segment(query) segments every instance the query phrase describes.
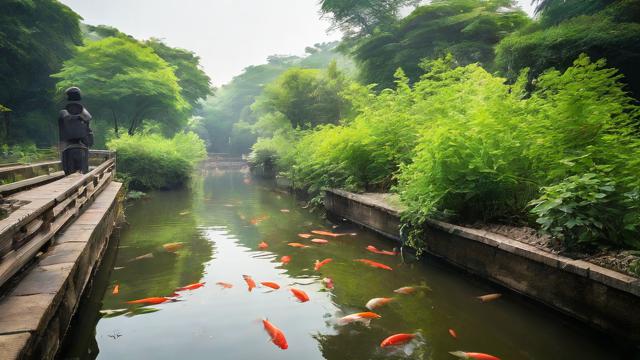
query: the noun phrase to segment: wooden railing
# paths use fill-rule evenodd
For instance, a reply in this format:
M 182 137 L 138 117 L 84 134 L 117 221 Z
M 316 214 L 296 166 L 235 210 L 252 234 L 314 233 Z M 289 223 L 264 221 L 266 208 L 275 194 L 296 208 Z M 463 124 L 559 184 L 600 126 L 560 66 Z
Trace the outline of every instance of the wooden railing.
M 80 213 L 100 192 L 112 179 L 115 173 L 116 158 L 114 153 L 102 151 L 93 151 L 92 156 L 101 158 L 101 163 L 86 174 L 78 173 L 63 177 L 56 181 L 28 190 L 19 192 L 3 200 L 14 203 L 17 208 L 4 219 L 0 221 L 0 287 L 4 284 L 54 238 L 54 235 Z

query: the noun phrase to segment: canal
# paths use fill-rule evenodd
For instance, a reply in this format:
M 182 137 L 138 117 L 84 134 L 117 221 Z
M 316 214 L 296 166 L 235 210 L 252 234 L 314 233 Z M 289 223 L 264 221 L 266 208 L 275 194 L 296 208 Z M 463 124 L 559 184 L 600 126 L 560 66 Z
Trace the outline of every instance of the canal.
M 127 225 L 116 236 L 93 283 L 93 291 L 80 308 L 61 354 L 62 359 L 390 359 L 456 359 L 450 352 L 459 351 L 488 353 L 503 359 L 611 359 L 634 358 L 630 350 L 614 344 L 610 339 L 544 307 L 428 257 L 419 262 L 412 258 L 372 253 L 364 248 L 370 245 L 382 250 L 392 250 L 393 242 L 346 223 L 336 224 L 305 208 L 292 197 L 253 180 L 243 171 L 207 170 L 197 176 L 189 189 L 155 193 L 128 206 L 126 212 Z M 339 321 L 345 315 L 367 311 L 365 305 L 371 298 L 394 297 L 393 301 L 372 311 L 381 316 L 370 323 Z M 271 341 L 261 322 L 265 318 L 283 331 L 289 348 L 283 351 Z M 380 341 L 395 333 L 419 334 L 405 345 L 380 348 Z M 132 304 L 126 302 L 151 297 L 172 297 L 169 301 L 154 305 Z M 337 237 L 316 235 L 308 239 L 298 237 L 300 233 L 311 234 L 313 229 L 346 235 Z M 289 291 L 291 287 L 304 291 L 311 300 L 302 303 Z M 390 266 L 392 270 L 372 267 L 353 259 L 367 259 Z M 494 293 L 505 293 L 499 299 L 483 302 L 476 297 Z M 242 275 L 250 275 L 258 285 L 250 292 Z M 178 288 L 195 283 L 205 283 L 201 288 L 175 292 Z M 414 287 L 412 294 L 398 294 L 393 291 L 406 286 Z M 316 271 L 313 263 L 328 258 L 334 259 Z M 277 291 L 259 283 L 268 281 L 281 285 Z M 323 278 L 332 278 L 333 289 L 324 282 Z M 290 263 L 282 264 L 282 256 L 290 256 Z M 329 240 L 325 243 L 311 242 L 313 238 Z M 292 247 L 288 243 L 299 243 L 308 247 Z M 220 286 L 218 282 L 232 284 L 231 288 Z M 269 246 L 261 250 L 260 242 Z

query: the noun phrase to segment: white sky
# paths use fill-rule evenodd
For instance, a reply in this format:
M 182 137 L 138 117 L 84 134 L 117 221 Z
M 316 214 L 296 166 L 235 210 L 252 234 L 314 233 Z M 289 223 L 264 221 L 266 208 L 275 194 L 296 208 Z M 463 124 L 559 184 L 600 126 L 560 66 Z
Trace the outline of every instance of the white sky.
M 82 16 L 85 22 L 92 25 L 110 25 L 139 39 L 161 38 L 170 46 L 183 48 L 193 51 L 201 57 L 201 64 L 216 86 L 229 82 L 233 76 L 238 75 L 246 66 L 265 63 L 267 56 L 274 54 L 303 55 L 305 46 L 341 39 L 341 34 L 337 31 L 327 32 L 330 25 L 329 20 L 320 20 L 318 0 L 60 0 Z M 519 4 L 531 14 L 531 0 L 518 0 Z

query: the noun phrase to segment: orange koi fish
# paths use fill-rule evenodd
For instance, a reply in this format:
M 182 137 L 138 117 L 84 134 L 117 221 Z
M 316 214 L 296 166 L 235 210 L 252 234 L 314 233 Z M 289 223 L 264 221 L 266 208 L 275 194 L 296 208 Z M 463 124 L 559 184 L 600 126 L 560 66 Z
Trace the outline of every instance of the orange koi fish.
M 313 236 L 311 234 L 301 233 L 296 235 L 302 238 L 307 239 Z
M 248 275 L 242 275 L 244 279 L 248 286 L 248 291 L 251 292 L 253 288 L 257 287 L 256 286 L 256 284 L 254 280 Z
M 308 248 L 309 246 L 299 243 L 295 242 L 291 242 L 293 243 L 288 243 L 289 246 L 299 248 Z
M 119 293 L 119 284 L 116 284 L 113 289 L 112 294 L 114 295 L 118 295 Z
M 322 281 L 326 288 L 331 289 L 335 288 L 334 287 L 334 284 L 332 279 L 328 277 L 326 277 L 322 279 Z
M 457 333 L 454 331 L 456 330 L 450 329 L 448 331 L 450 335 L 454 338 L 457 338 Z
M 407 295 L 415 293 L 418 290 L 414 287 L 408 286 L 404 287 L 402 287 L 395 290 L 394 291 L 395 293 Z
M 315 261 L 315 265 L 314 267 L 315 271 L 318 271 L 319 269 L 333 260 L 332 258 L 327 258 L 322 261 L 318 261 L 318 260 Z
M 175 242 L 173 243 L 162 244 L 163 249 L 169 252 L 175 252 L 180 249 L 184 246 L 184 243 L 182 242 Z
M 223 282 L 217 282 L 216 284 L 224 288 L 224 289 L 228 289 L 233 287 L 233 285 L 229 283 Z
M 164 297 L 149 297 L 151 298 L 146 298 L 137 300 L 127 301 L 128 304 L 151 304 L 153 305 L 162 303 L 171 300 L 170 298 Z
M 262 241 L 262 242 L 258 244 L 258 247 L 261 249 L 265 249 L 269 247 L 269 246 L 266 242 Z
M 274 344 L 284 350 L 288 348 L 287 341 L 283 332 L 275 326 L 268 321 L 267 319 L 263 319 L 263 325 L 265 330 L 266 330 Z
M 303 291 L 298 289 L 292 288 L 290 288 L 290 290 L 297 299 L 301 301 L 299 302 L 304 302 L 309 301 L 309 296 Z
M 200 282 L 202 283 L 195 283 L 191 284 L 181 287 L 177 288 L 176 291 L 194 290 L 204 286 L 205 284 L 205 282 Z
M 292 257 L 284 255 L 286 256 L 282 256 L 280 260 L 284 266 L 285 265 L 288 264 L 291 260 L 291 258 Z
M 385 347 L 405 344 L 409 342 L 415 338 L 416 336 L 415 334 L 399 333 L 400 334 L 395 334 L 388 337 L 382 341 L 380 346 L 383 348 Z
M 370 312 L 362 312 L 348 315 L 341 318 L 337 321 L 338 325 L 344 325 L 349 324 L 354 322 L 358 322 L 362 323 L 366 326 L 370 326 L 369 325 L 372 319 L 378 319 L 382 317 L 376 313 Z
M 487 302 L 495 300 L 501 297 L 503 295 L 499 293 L 492 293 L 494 294 L 489 294 L 477 297 L 477 299 L 481 300 L 483 302 Z
M 375 309 L 383 306 L 395 300 L 394 298 L 373 298 L 366 303 L 365 307 L 370 310 L 374 310 Z
M 483 353 L 468 352 L 458 351 L 453 351 L 455 352 L 450 352 L 450 354 L 462 359 L 466 359 L 487 360 L 500 360 L 499 358 L 492 355 L 487 354 Z
M 315 234 L 325 236 L 336 237 L 348 235 L 349 234 L 341 233 L 336 233 L 320 230 L 312 230 L 311 232 Z
M 261 282 L 262 285 L 276 290 L 280 288 L 280 287 L 277 283 L 273 282 Z
M 329 243 L 329 241 L 324 239 L 313 239 L 311 240 L 310 241 L 317 244 L 325 244 Z
M 366 259 L 354 259 L 354 261 L 360 262 L 367 265 L 372 267 L 377 268 L 388 270 L 393 270 L 392 268 L 386 265 L 373 261 Z
M 370 245 L 366 247 L 366 250 L 376 254 L 387 255 L 394 256 L 398 254 L 394 251 L 390 251 L 380 250 L 375 247 L 375 246 Z
M 250 223 L 253 225 L 257 225 L 259 224 L 265 220 L 269 218 L 269 216 L 267 215 L 262 215 L 260 216 L 259 216 L 250 220 Z

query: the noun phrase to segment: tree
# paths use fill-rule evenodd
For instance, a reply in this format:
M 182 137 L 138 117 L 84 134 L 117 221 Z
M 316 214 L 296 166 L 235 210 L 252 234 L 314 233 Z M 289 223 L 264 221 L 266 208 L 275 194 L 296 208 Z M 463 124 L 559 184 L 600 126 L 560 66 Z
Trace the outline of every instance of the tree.
M 389 88 L 394 86 L 394 73 L 400 66 L 412 81 L 416 81 L 422 72 L 419 66 L 422 59 L 435 59 L 451 53 L 460 65 L 475 63 L 491 68 L 494 57 L 494 47 L 503 37 L 530 22 L 526 14 L 515 6 L 512 0 L 434 0 L 429 4 L 418 8 L 388 31 L 376 34 L 362 41 L 354 50 L 355 59 L 359 63 L 363 82 L 379 84 L 379 88 Z
M 409 6 L 416 6 L 421 0 L 321 0 L 320 2 L 322 15 L 327 15 L 332 19 L 334 26 L 344 31 L 346 37 L 355 37 L 373 34 L 377 27 L 385 27 L 395 22 L 398 18 L 399 11 L 402 7 Z
M 591 0 L 579 1 L 555 1 L 549 0 L 540 3 L 541 7 L 540 21 L 505 38 L 496 48 L 496 67 L 511 80 L 515 80 L 520 70 L 528 67 L 531 80 L 550 68 L 564 70 L 571 66 L 574 59 L 583 53 L 594 59 L 606 58 L 609 65 L 618 68 L 625 77 L 625 81 L 636 97 L 640 97 L 640 71 L 637 65 L 640 61 L 640 2 L 632 0 Z
M 65 62 L 62 71 L 51 76 L 60 80 L 56 86 L 61 90 L 70 86 L 78 86 L 83 90 L 86 103 L 95 114 L 112 117 L 116 135 L 121 123 L 128 121 L 128 133 L 133 135 L 145 119 L 162 125 L 162 129 L 168 133 L 175 131 L 186 121 L 186 113 L 191 108 L 181 94 L 181 89 L 172 67 L 155 53 L 151 47 L 145 46 L 134 40 L 118 37 L 110 37 L 98 41 L 90 42 L 79 48 L 75 57 Z
M 209 76 L 201 69 L 199 64 L 200 58 L 190 51 L 182 49 L 169 47 L 158 39 L 151 39 L 145 43 L 152 48 L 155 52 L 158 55 L 168 63 L 175 68 L 175 74 L 178 78 L 178 82 L 182 90 L 182 97 L 194 108 L 198 106 L 200 100 L 205 98 L 213 93 Z

